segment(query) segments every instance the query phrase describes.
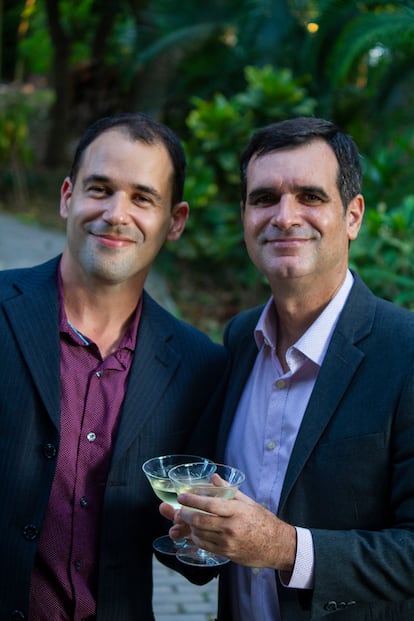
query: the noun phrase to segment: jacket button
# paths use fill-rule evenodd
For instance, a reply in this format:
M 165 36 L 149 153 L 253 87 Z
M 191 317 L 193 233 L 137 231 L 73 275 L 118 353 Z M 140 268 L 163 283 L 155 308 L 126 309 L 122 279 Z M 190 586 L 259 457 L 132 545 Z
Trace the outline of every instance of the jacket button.
M 54 445 L 50 443 L 45 443 L 42 448 L 43 454 L 46 459 L 51 459 L 55 458 L 57 454 L 57 450 L 55 446 Z
M 21 611 L 17 610 L 14 610 L 11 615 L 11 621 L 24 621 L 26 618 L 25 614 Z
M 329 601 L 331 602 L 327 602 L 324 606 L 324 610 L 332 612 L 337 610 L 337 602 L 335 601 Z
M 39 535 L 39 531 L 37 527 L 35 525 L 29 524 L 23 528 L 23 535 L 27 541 L 33 541 L 37 539 Z

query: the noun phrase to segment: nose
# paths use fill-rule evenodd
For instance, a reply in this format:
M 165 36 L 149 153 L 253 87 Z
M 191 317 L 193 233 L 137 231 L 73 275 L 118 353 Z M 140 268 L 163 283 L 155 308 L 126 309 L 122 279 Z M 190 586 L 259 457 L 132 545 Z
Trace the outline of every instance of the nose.
M 271 224 L 283 230 L 286 230 L 295 225 L 300 224 L 300 210 L 295 197 L 288 194 L 282 194 L 278 202 L 272 207 Z
M 104 220 L 112 225 L 126 224 L 130 220 L 129 205 L 129 201 L 124 192 L 115 192 L 108 198 L 103 216 Z

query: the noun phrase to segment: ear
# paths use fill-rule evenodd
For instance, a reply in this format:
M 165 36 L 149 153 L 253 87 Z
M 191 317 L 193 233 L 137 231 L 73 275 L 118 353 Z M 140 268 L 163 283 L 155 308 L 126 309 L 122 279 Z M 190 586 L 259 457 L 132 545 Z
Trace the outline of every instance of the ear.
M 240 215 L 242 223 L 243 223 L 244 219 L 245 209 L 245 204 L 243 200 L 241 200 L 240 203 Z
M 170 227 L 166 239 L 169 241 L 175 241 L 179 239 L 184 230 L 189 214 L 189 207 L 188 203 L 183 201 L 174 205 L 172 209 Z
M 363 195 L 359 194 L 353 198 L 349 204 L 346 213 L 347 226 L 348 234 L 348 238 L 350 241 L 356 239 L 362 224 L 363 216 L 365 208 L 364 204 L 364 200 Z
M 67 219 L 69 210 L 70 200 L 72 194 L 73 188 L 72 183 L 69 177 L 66 177 L 63 182 L 61 187 L 60 210 L 60 215 L 63 219 Z

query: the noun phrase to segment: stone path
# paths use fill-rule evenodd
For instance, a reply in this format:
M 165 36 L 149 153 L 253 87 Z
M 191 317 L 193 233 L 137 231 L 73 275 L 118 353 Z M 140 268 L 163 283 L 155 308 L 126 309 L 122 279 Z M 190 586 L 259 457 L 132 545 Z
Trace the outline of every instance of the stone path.
M 166 568 L 155 560 L 153 565 L 154 575 L 154 592 L 153 605 L 156 621 L 215 621 L 217 610 L 217 579 L 214 579 L 204 586 L 194 586 L 174 571 Z
M 203 587 L 193 585 L 178 574 L 166 568 L 154 559 L 154 593 L 153 604 L 156 621 L 213 621 L 216 615 L 217 607 L 217 580 L 213 580 Z M 65 238 L 63 234 L 26 224 L 6 214 L 0 213 L 0 269 L 31 266 L 43 262 L 61 252 Z M 146 287 L 149 293 L 160 303 L 174 313 L 175 305 L 169 296 L 167 287 L 157 273 L 153 271 L 148 278 Z
M 0 270 L 9 267 L 22 267 L 31 266 L 45 261 L 61 252 L 64 246 L 65 234 L 33 225 L 27 225 L 22 221 L 0 212 Z M 156 271 L 152 270 L 147 279 L 146 288 L 153 297 L 171 312 L 175 313 L 176 307 L 169 294 L 167 287 Z

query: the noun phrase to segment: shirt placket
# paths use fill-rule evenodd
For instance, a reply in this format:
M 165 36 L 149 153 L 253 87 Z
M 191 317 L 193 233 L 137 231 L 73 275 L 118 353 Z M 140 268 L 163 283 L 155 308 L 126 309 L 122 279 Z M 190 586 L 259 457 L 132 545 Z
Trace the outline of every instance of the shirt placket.
M 289 374 L 279 376 L 273 381 L 269 398 L 264 429 L 262 472 L 257 491 L 256 500 L 272 512 L 276 514 L 284 475 L 281 471 L 279 455 L 282 440 L 283 428 L 289 385 Z M 274 597 L 275 581 L 274 570 L 265 568 L 252 568 L 251 590 L 252 596 L 252 601 L 263 603 L 264 607 L 261 613 L 264 618 L 279 618 L 279 607 L 278 600 Z M 279 367 L 274 349 L 271 354 L 273 368 Z
M 75 481 L 73 515 L 72 544 L 70 570 L 72 582 L 75 594 L 80 590 L 77 585 L 84 587 L 86 577 L 88 583 L 94 584 L 96 569 L 94 559 L 88 556 L 86 550 L 97 550 L 97 541 L 99 530 L 96 523 L 96 515 L 99 515 L 102 503 L 106 476 L 110 458 L 111 440 L 105 420 L 104 383 L 109 380 L 110 374 L 118 371 L 108 367 L 107 361 L 103 361 L 89 375 L 79 439 Z M 75 596 L 75 619 L 80 618 L 83 613 L 81 600 Z

